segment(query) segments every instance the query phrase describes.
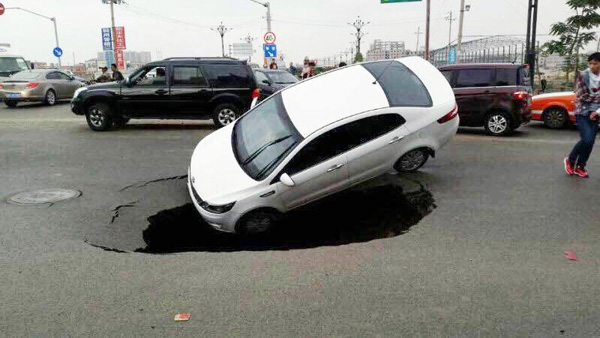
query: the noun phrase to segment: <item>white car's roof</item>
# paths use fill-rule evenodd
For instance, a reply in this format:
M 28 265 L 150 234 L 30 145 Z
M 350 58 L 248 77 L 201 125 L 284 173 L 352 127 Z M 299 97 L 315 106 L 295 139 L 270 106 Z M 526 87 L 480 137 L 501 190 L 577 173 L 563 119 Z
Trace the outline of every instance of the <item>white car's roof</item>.
M 376 109 L 389 108 L 390 104 L 384 90 L 369 71 L 361 65 L 352 65 L 320 75 L 287 88 L 281 94 L 284 105 L 291 120 L 301 135 L 305 137 L 332 123 L 351 116 Z M 418 57 L 409 57 L 396 60 L 384 60 L 400 62 L 414 72 L 421 80 L 431 95 L 433 105 L 442 104 L 454 100 L 454 95 L 443 75 L 428 62 Z
M 293 124 L 304 137 L 325 126 L 341 119 L 363 112 L 379 108 L 389 107 L 389 103 L 384 91 L 379 84 L 372 84 L 375 80 L 369 71 L 360 65 L 349 66 L 349 67 L 333 71 L 302 82 L 287 89 L 282 92 L 282 99 L 288 114 Z

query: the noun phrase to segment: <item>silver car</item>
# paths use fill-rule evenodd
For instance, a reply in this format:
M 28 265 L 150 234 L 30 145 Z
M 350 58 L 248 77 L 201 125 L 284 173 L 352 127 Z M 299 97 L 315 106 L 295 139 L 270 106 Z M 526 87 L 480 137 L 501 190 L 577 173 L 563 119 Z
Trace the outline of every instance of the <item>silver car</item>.
M 10 107 L 14 107 L 20 102 L 42 102 L 48 105 L 54 105 L 57 101 L 62 100 L 71 99 L 76 89 L 84 86 L 84 84 L 73 77 L 61 71 L 53 69 L 40 69 L 38 70 L 25 70 L 12 75 L 11 77 L 0 84 L 0 100 Z

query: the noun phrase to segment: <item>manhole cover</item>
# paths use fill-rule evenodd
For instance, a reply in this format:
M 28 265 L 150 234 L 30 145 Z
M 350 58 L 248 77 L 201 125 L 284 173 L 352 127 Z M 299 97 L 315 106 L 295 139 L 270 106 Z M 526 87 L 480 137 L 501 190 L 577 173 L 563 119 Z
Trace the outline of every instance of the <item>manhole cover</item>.
M 81 192 L 76 190 L 60 189 L 41 189 L 39 190 L 31 191 L 19 193 L 9 198 L 7 202 L 11 203 L 23 205 L 31 205 L 50 204 L 65 200 L 72 199 L 80 196 Z

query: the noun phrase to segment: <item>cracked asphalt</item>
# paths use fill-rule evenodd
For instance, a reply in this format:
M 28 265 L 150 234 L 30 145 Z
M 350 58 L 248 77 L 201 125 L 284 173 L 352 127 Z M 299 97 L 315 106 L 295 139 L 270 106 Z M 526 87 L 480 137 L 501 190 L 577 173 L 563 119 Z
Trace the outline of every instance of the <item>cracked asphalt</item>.
M 597 211 L 600 194 L 600 158 L 596 151 L 588 164 L 591 178 L 584 180 L 564 176 L 561 161 L 577 139 L 576 130 L 549 131 L 534 123 L 508 138 L 491 138 L 476 129 L 462 129 L 452 142 L 417 174 L 383 179 L 331 201 L 323 207 L 300 212 L 289 221 L 294 231 L 262 243 L 248 243 L 190 230 L 189 200 L 182 184 L 189 158 L 197 142 L 214 129 L 209 121 L 134 121 L 124 128 L 106 133 L 91 133 L 83 119 L 70 113 L 68 104 L 47 107 L 31 104 L 14 109 L 0 108 L 0 210 L 0 337 L 221 337 L 226 336 L 301 337 L 600 337 L 600 218 Z M 79 189 L 83 195 L 73 200 L 37 207 L 6 204 L 4 200 L 15 193 L 42 188 Z M 174 314 L 189 311 L 191 320 L 180 323 L 173 322 Z M 160 246 L 169 240 L 180 241 L 177 251 Z M 562 253 L 567 250 L 576 250 L 578 261 L 567 260 Z M 415 180 L 426 188 L 417 195 L 406 195 L 420 187 Z M 381 226 L 413 219 L 401 227 Z

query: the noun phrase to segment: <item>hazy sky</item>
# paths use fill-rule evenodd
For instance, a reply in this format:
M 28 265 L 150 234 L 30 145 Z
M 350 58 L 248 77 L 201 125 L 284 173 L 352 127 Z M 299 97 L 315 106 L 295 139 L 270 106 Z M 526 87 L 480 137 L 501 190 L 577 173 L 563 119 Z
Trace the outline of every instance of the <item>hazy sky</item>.
M 115 6 L 116 26 L 125 26 L 128 50 L 149 51 L 156 57 L 157 50 L 164 56 L 220 56 L 220 36 L 209 29 L 222 22 L 233 30 L 225 35 L 226 46 L 250 34 L 255 38 L 256 59 L 262 48 L 262 38 L 266 29 L 265 8 L 248 0 L 125 0 L 129 4 Z M 417 27 L 425 28 L 425 2 L 381 5 L 379 0 L 270 0 L 273 20 L 272 27 L 277 36 L 277 46 L 293 61 L 300 62 L 305 55 L 315 59 L 337 54 L 349 48 L 353 30 L 347 23 L 355 20 L 357 15 L 372 23 L 365 27 L 366 34 L 361 48 L 365 52 L 373 39 L 404 40 L 408 49 L 415 49 Z M 73 51 L 77 62 L 96 57 L 96 53 L 102 49 L 100 28 L 110 26 L 110 5 L 103 5 L 100 0 L 0 0 L 7 7 L 22 7 L 57 19 L 61 47 L 64 51 L 63 64 L 73 64 Z M 527 0 L 467 0 L 472 10 L 465 15 L 464 33 L 466 41 L 484 35 L 508 34 L 524 35 L 526 30 Z M 22 11 L 8 10 L 0 18 L 0 42 L 7 42 L 28 60 L 53 62 L 52 50 L 55 44 L 52 22 Z M 433 49 L 442 47 L 448 43 L 448 21 L 443 19 L 451 9 L 458 18 L 460 0 L 432 0 L 431 45 Z M 539 39 L 545 42 L 551 24 L 563 20 L 571 14 L 564 0 L 544 0 L 540 2 L 538 29 Z M 457 38 L 458 20 L 453 23 L 452 40 Z M 424 34 L 420 43 L 424 45 Z

